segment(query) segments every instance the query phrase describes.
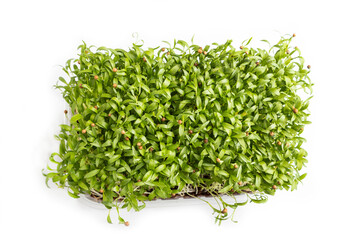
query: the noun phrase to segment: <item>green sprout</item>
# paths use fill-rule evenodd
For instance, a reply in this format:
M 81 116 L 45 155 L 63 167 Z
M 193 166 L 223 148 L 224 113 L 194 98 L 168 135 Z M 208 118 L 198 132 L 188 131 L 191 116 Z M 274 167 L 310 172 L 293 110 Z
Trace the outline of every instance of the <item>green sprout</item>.
M 68 78 L 60 77 L 57 85 L 70 109 L 64 111 L 70 123 L 60 125 L 60 132 L 56 137 L 60 142 L 59 151 L 49 157 L 55 167 L 48 166 L 45 173 L 47 185 L 50 178 L 59 188 L 66 188 L 71 197 L 78 198 L 81 193 L 100 200 L 109 210 L 116 207 L 119 223 L 130 224 L 120 217 L 119 209 L 140 211 L 146 202 L 158 198 L 164 199 L 182 196 L 189 196 L 207 202 L 214 212 L 216 221 L 220 224 L 223 219 L 233 219 L 236 208 L 249 202 L 262 203 L 278 189 L 294 190 L 306 174 L 299 174 L 307 162 L 307 153 L 302 147 L 305 139 L 300 137 L 305 125 L 311 123 L 307 120 L 309 113 L 307 109 L 312 93 L 312 84 L 309 78 L 310 66 L 305 67 L 299 48 L 290 46 L 291 41 L 295 35 L 282 38 L 267 50 L 249 47 L 250 38 L 239 47 L 232 46 L 230 40 L 223 44 L 200 46 L 180 40 L 162 47 L 143 49 L 141 44 L 136 43 L 128 50 L 89 46 L 84 43 L 78 47 L 80 52 L 77 58 L 68 60 L 63 68 Z M 216 207 L 200 196 L 210 195 L 216 199 Z M 248 201 L 238 203 L 236 194 L 246 194 Z M 310 96 L 304 101 L 299 93 Z M 229 196 L 232 202 L 226 202 L 224 196 Z M 108 222 L 112 223 L 109 212 Z

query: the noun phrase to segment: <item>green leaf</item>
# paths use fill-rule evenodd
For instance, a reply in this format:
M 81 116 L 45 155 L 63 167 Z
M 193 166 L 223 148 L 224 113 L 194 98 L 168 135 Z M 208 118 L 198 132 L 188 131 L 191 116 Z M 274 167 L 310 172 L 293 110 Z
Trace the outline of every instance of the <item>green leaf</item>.
M 68 193 L 71 197 L 76 198 L 81 198 L 79 196 L 75 194 L 70 192 L 69 190 Z
M 255 185 L 258 189 L 260 187 L 261 181 L 261 177 L 258 175 L 256 175 Z
M 149 180 L 153 173 L 150 169 L 144 176 L 143 179 L 144 182 L 147 182 Z
M 298 177 L 299 181 L 300 181 L 304 179 L 307 175 L 307 173 L 302 174 L 299 178 Z
M 267 202 L 268 198 L 263 196 L 256 199 L 252 198 L 250 198 L 252 202 L 257 203 L 263 203 Z
M 173 75 L 180 69 L 180 65 L 176 65 L 174 66 L 170 69 L 169 74 Z
M 242 165 L 240 165 L 237 170 L 237 176 L 236 174 L 237 181 L 240 181 L 242 176 L 241 173 L 242 175 Z
M 111 157 L 110 156 L 109 163 L 110 164 L 111 164 L 118 160 L 121 156 L 119 155 L 115 155 Z
M 264 66 L 259 66 L 255 68 L 254 73 L 258 75 L 262 75 L 266 70 L 266 67 Z
M 107 217 L 107 222 L 111 224 L 112 224 L 110 213 L 110 210 Z
M 197 133 L 191 138 L 190 143 L 194 143 L 197 139 L 199 135 L 199 133 Z
M 89 190 L 89 189 L 85 183 L 81 181 L 78 182 L 78 183 L 80 187 L 84 189 L 85 190 Z
M 229 185 L 225 187 L 220 190 L 219 189 L 219 193 L 225 193 L 232 189 L 232 187 L 233 186 Z
M 248 40 L 244 45 L 246 46 L 251 42 L 252 38 L 252 37 L 249 39 Z M 243 44 L 245 42 L 244 40 Z
M 223 176 L 227 178 L 229 177 L 229 176 L 228 172 L 227 172 L 223 170 L 219 170 L 218 173 L 218 174 Z
M 73 116 L 70 121 L 73 125 L 74 124 L 79 120 L 83 118 L 81 114 L 77 114 Z
M 96 169 L 94 170 L 93 170 L 85 175 L 84 178 L 90 178 L 94 176 L 98 173 L 99 173 L 100 169 Z
M 239 154 L 240 159 L 244 161 L 245 162 L 251 162 L 249 158 L 242 154 Z
M 180 125 L 179 130 L 179 136 L 183 136 L 184 134 L 184 126 L 182 125 Z
M 159 172 L 163 171 L 166 167 L 166 165 L 164 164 L 160 165 L 155 169 L 155 172 Z

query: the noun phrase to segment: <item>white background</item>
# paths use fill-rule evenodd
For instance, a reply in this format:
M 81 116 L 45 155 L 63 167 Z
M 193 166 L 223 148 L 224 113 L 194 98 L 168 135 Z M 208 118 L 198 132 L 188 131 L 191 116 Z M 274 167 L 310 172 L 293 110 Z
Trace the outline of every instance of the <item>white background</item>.
M 359 68 L 360 47 L 359 16 L 357 1 L 195 1 L 45 1 L 1 1 L 0 6 L 0 128 L 0 239 L 7 239 L 99 239 L 231 239 L 235 238 L 248 239 L 341 239 L 359 239 L 360 209 L 359 199 L 360 141 L 359 115 L 360 110 L 358 94 L 360 89 Z M 92 45 L 127 49 L 132 43 L 135 31 L 147 46 L 159 46 L 162 40 L 182 39 L 189 41 L 195 33 L 195 42 L 201 45 L 233 39 L 235 47 L 251 36 L 255 36 L 254 47 L 262 39 L 268 39 L 275 43 L 281 35 L 296 33 L 293 44 L 300 48 L 307 64 L 312 66 L 311 77 L 314 83 L 314 97 L 310 105 L 312 125 L 306 127 L 303 135 L 308 141 L 305 146 L 309 153 L 308 176 L 295 192 L 280 191 L 265 204 L 249 204 L 237 210 L 236 218 L 239 223 L 225 222 L 219 227 L 214 224 L 210 209 L 206 204 L 182 201 L 178 204 L 156 204 L 136 213 L 121 213 L 130 223 L 129 227 L 116 224 L 111 225 L 106 222 L 107 211 L 92 208 L 80 201 L 70 198 L 64 190 L 46 189 L 41 171 L 45 166 L 51 153 L 58 150 L 58 144 L 52 136 L 59 132 L 58 124 L 62 123 L 64 106 L 60 93 L 52 87 L 62 73 L 60 67 L 67 59 L 76 57 L 77 47 L 83 40 Z

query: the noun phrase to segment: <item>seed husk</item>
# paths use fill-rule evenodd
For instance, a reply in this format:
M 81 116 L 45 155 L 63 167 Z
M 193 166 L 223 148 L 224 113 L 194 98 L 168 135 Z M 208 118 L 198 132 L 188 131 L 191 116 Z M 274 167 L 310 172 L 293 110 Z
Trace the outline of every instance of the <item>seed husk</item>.
M 147 62 L 147 60 L 144 56 L 143 58 L 143 61 L 146 62 Z
M 243 49 L 245 47 L 241 46 L 240 45 L 240 49 Z
M 100 193 L 104 193 L 104 190 L 102 189 L 99 190 Z
M 224 208 L 222 211 L 223 214 L 226 214 L 227 212 L 227 208 Z
M 296 34 L 294 32 L 292 36 L 295 37 L 296 37 Z
M 278 188 L 276 187 L 278 186 L 274 185 L 272 187 L 274 190 Z
M 114 82 L 113 87 L 116 88 L 117 86 L 116 82 L 115 84 Z
M 108 117 L 111 117 L 113 115 L 110 113 L 109 112 Z
M 122 130 L 121 133 L 123 135 L 127 134 L 126 133 L 125 130 Z
M 164 117 L 160 120 L 163 122 L 167 121 L 166 120 L 166 118 Z
M 238 165 L 236 164 L 234 164 L 234 168 L 237 169 L 238 167 Z
M 181 149 L 181 147 L 177 147 L 177 151 L 180 151 Z
M 296 115 L 298 113 L 298 109 L 294 108 L 293 111 Z
M 193 134 L 193 131 L 191 130 L 187 131 L 190 133 L 188 134 Z
M 144 148 L 141 146 L 139 146 L 139 150 L 142 150 Z
M 125 137 L 125 140 L 128 141 L 129 141 L 129 137 Z
M 178 124 L 182 124 L 182 120 L 178 120 Z
M 194 66 L 198 66 L 198 62 L 197 64 L 195 61 Z
M 118 69 L 114 67 L 112 70 L 113 72 L 117 72 L 118 70 Z
M 94 106 L 95 109 L 98 109 L 98 106 Z
M 96 74 L 94 77 L 95 80 L 98 80 L 99 78 Z
M 137 146 L 141 146 L 142 144 L 143 143 L 139 142 L 138 141 Z
M 129 226 L 129 222 L 127 221 L 123 224 L 125 224 L 125 226 Z
M 162 48 L 161 51 L 164 52 L 165 50 L 165 48 Z
M 282 143 L 279 141 L 276 143 L 280 146 Z
M 151 147 L 149 149 L 150 152 L 153 152 L 154 149 Z
M 204 142 L 205 144 L 208 143 L 208 139 L 204 139 Z
M 203 51 L 203 54 L 206 55 L 207 55 L 207 51 Z
M 311 67 L 311 65 L 308 65 L 307 68 L 310 69 Z
M 216 158 L 216 162 L 220 163 L 221 162 L 220 158 Z
M 84 134 L 88 131 L 85 129 L 83 129 L 82 132 Z
M 165 53 L 168 55 L 170 55 L 170 52 Z
M 95 124 L 93 123 L 91 123 L 91 127 L 95 127 Z
M 256 63 L 256 65 L 259 65 L 260 64 L 258 60 Z
M 69 112 L 66 110 L 64 110 L 64 113 L 67 114 Z
M 202 49 L 199 48 L 198 51 L 199 55 L 200 54 L 203 52 Z
M 270 132 L 270 136 L 274 136 L 275 133 L 274 132 Z

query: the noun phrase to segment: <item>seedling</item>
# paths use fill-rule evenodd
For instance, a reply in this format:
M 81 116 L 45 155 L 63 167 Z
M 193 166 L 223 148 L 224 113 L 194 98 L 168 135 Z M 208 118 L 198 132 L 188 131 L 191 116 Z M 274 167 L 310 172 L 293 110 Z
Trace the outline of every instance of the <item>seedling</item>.
M 59 151 L 50 156 L 51 164 L 56 164 L 55 168 L 48 167 L 48 172 L 44 173 L 47 184 L 50 179 L 61 188 L 66 188 L 71 196 L 77 199 L 81 193 L 98 198 L 108 209 L 117 208 L 120 222 L 128 227 L 129 223 L 120 217 L 120 209 L 139 211 L 144 208 L 147 201 L 187 196 L 203 200 L 213 209 L 217 223 L 234 217 L 235 208 L 246 203 L 237 202 L 235 194 L 246 194 L 249 200 L 256 203 L 263 203 L 279 189 L 294 190 L 306 174 L 299 173 L 307 162 L 307 152 L 301 147 L 305 139 L 299 136 L 307 123 L 309 99 L 304 100 L 299 95 L 299 88 L 311 96 L 312 84 L 308 76 L 310 65 L 305 66 L 298 47 L 293 51 L 287 51 L 295 34 L 284 38 L 268 49 L 253 48 L 249 46 L 250 40 L 244 41 L 239 48 L 232 47 L 232 41 L 203 47 L 180 40 L 168 47 L 143 49 L 142 45 L 134 43 L 130 50 L 88 47 L 85 43 L 79 46 L 79 58 L 68 60 L 63 68 L 68 78 L 60 77 L 56 88 L 60 90 L 69 106 L 69 113 L 64 111 L 70 123 L 60 125 L 60 132 L 56 137 L 60 142 Z M 216 206 L 200 197 L 202 193 L 213 197 L 218 201 Z M 234 202 L 226 202 L 222 195 L 233 197 Z M 81 65 L 76 64 L 81 58 Z

